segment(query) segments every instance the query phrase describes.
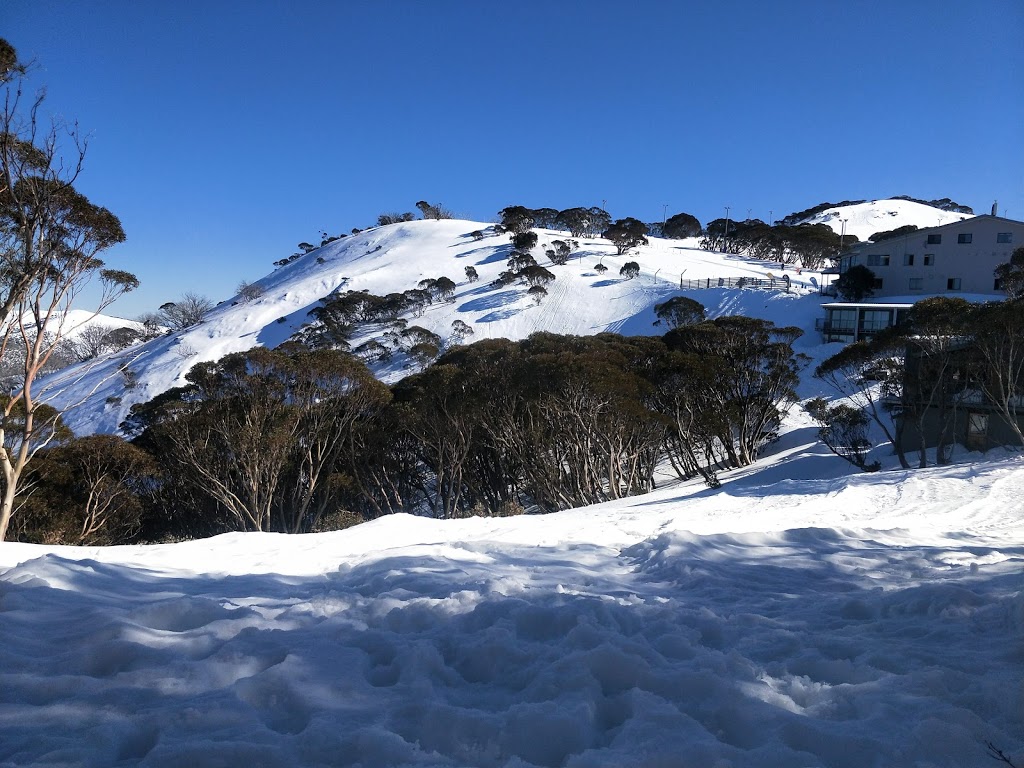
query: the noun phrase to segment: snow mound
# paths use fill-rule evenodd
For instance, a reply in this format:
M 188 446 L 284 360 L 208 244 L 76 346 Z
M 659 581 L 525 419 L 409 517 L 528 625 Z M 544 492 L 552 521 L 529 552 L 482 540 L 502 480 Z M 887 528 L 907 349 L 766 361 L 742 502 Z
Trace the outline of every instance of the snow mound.
M 898 199 L 883 199 L 827 209 L 800 222 L 811 224 L 825 223 L 840 235 L 843 231 L 843 223 L 845 219 L 845 234 L 856 235 L 860 241 L 866 241 L 875 233 L 892 230 L 909 225 L 925 228 L 944 225 L 970 218 L 970 214 L 946 211 L 914 201 Z

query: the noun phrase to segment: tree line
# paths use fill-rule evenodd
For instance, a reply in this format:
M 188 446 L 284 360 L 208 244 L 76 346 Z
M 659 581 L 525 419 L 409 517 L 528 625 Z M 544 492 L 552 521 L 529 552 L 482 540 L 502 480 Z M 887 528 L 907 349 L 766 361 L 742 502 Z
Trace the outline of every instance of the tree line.
M 407 512 L 444 518 L 556 511 L 647 492 L 655 486 L 655 468 L 666 462 L 680 478 L 698 477 L 717 487 L 721 470 L 750 464 L 773 438 L 782 416 L 793 404 L 800 360 L 790 346 L 801 331 L 742 316 L 704 320 L 703 307 L 689 299 L 659 304 L 659 314 L 669 330 L 663 337 L 575 337 L 540 332 L 519 343 L 502 339 L 451 348 L 434 363 L 389 388 L 378 381 L 358 358 L 345 352 L 290 343 L 277 349 L 257 348 L 193 367 L 185 384 L 133 408 L 123 427 L 129 439 L 56 437 L 33 466 L 32 493 L 24 495 L 12 532 L 23 541 L 98 543 L 192 537 L 233 530 L 299 533 L 335 528 L 388 513 Z

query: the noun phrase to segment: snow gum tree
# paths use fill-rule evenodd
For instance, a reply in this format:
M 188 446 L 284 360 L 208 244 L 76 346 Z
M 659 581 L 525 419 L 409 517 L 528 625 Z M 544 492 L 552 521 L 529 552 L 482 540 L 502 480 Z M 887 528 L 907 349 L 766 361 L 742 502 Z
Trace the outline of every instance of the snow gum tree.
M 8 44 L 0 45 L 0 78 L 6 87 L 0 120 L 0 357 L 16 347 L 25 363 L 11 392 L 0 401 L 4 416 L 0 426 L 0 468 L 4 487 L 0 508 L 0 541 L 6 536 L 22 477 L 31 458 L 57 434 L 53 421 L 57 415 L 40 418 L 47 392 L 35 390 L 37 378 L 71 329 L 63 327 L 63 319 L 86 285 L 97 280 L 102 288 L 94 312 L 100 312 L 121 295 L 138 287 L 138 280 L 129 272 L 107 269 L 97 254 L 126 239 L 119 219 L 107 209 L 93 204 L 73 187 L 83 167 L 87 147 L 76 126 L 52 124 L 44 128 L 39 117 L 42 95 L 27 101 L 23 93 L 22 69 Z
M 338 488 L 346 483 L 346 462 L 354 432 L 363 422 L 371 420 L 389 398 L 389 393 L 356 358 L 340 352 L 287 347 L 274 350 L 256 348 L 195 366 L 187 376 L 189 386 L 168 391 L 149 403 L 134 407 L 125 427 L 130 432 L 142 431 L 141 444 L 164 459 L 165 470 L 194 493 L 213 500 L 235 530 L 296 533 L 312 530 L 332 504 Z

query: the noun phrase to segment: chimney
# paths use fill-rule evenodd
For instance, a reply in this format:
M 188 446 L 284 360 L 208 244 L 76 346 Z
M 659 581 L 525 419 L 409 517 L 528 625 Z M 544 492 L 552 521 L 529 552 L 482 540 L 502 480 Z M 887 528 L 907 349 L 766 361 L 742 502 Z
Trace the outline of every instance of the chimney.
M 991 214 L 993 217 L 997 216 L 998 202 L 999 201 L 994 201 L 992 205 L 991 212 Z

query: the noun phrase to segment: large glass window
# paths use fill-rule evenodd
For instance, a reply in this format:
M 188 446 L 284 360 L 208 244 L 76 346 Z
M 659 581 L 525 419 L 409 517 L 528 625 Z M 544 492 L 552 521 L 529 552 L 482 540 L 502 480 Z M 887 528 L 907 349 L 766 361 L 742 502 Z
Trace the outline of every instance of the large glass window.
M 828 320 L 830 327 L 833 332 L 848 332 L 853 333 L 856 328 L 857 320 L 857 310 L 853 309 L 841 309 L 837 310 L 829 310 L 829 316 Z
M 958 244 L 971 244 L 973 237 L 972 233 L 960 233 L 957 240 Z
M 941 244 L 942 238 L 942 234 L 931 234 L 927 236 L 927 244 Z
M 891 324 L 891 310 L 863 310 L 860 331 L 869 333 L 876 332 L 888 328 Z
M 949 278 L 947 281 L 947 290 L 953 291 L 957 291 L 961 290 L 961 278 Z
M 890 262 L 890 255 L 870 254 L 867 257 L 867 266 L 888 266 Z
M 935 262 L 935 254 L 925 254 L 923 258 L 923 262 L 924 266 L 933 266 Z
M 923 287 L 923 278 L 909 278 L 909 282 L 908 287 L 911 290 L 921 290 Z
M 914 254 L 904 254 L 903 261 L 904 266 L 914 266 Z
M 1008 244 L 1013 242 L 1012 232 L 1003 232 L 1001 233 L 997 233 L 997 243 L 1004 243 Z

